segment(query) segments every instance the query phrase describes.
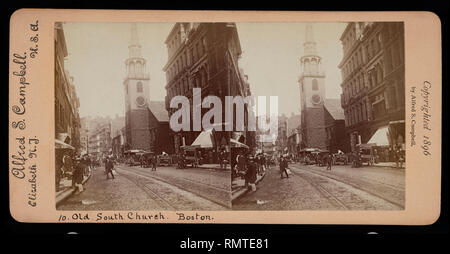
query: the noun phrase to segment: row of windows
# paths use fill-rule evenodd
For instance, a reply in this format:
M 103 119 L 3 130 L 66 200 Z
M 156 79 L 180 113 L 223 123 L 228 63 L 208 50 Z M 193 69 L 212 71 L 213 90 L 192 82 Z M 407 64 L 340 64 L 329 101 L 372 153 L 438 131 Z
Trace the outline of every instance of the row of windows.
M 358 103 L 349 109 L 345 111 L 345 123 L 347 126 L 351 126 L 360 122 L 363 121 L 367 120 L 369 116 L 368 111 L 366 104 L 366 101 L 362 101 L 361 103 Z
M 142 62 L 138 61 L 134 62 L 132 60 L 128 65 L 128 73 L 130 77 L 139 76 L 139 75 L 143 75 L 145 67 L 145 64 Z
M 171 98 L 178 95 L 184 95 L 194 88 L 202 88 L 206 86 L 207 82 L 207 74 L 205 69 L 201 69 L 190 81 L 188 78 L 183 78 L 178 82 L 170 87 L 167 91 L 169 99 L 170 98 Z
M 402 33 L 402 23 L 386 23 L 383 28 L 382 33 L 378 33 L 367 41 L 364 46 L 355 51 L 355 52 L 348 62 L 343 66 L 342 71 L 343 80 L 345 79 L 355 70 L 360 66 L 368 62 L 384 48 L 382 47 L 390 42 L 388 41 L 394 38 L 398 35 Z M 387 50 L 387 54 L 393 56 L 389 56 L 389 59 L 393 59 L 392 63 L 394 67 L 403 61 L 403 48 L 402 41 L 398 40 L 396 44 L 388 49 Z M 356 40 L 356 36 L 352 36 L 354 32 L 350 32 L 349 37 L 345 38 L 343 42 L 344 48 L 344 55 L 346 54 L 350 39 Z M 392 67 L 390 61 L 386 67 L 390 71 Z
M 404 61 L 404 51 L 403 42 L 400 40 L 396 41 L 398 42 L 392 44 L 386 51 L 386 56 L 385 54 L 386 62 L 386 72 L 388 73 L 390 72 L 398 66 L 402 65 Z
M 371 111 L 373 119 L 377 119 L 384 116 L 388 110 L 397 108 L 398 105 L 404 105 L 404 99 L 401 95 L 404 88 L 403 84 L 401 80 L 397 80 L 397 81 L 388 86 L 388 87 L 385 91 L 375 95 L 371 101 L 372 105 L 372 109 Z M 360 103 L 356 103 L 350 108 L 345 111 L 345 121 L 347 126 L 353 125 L 365 120 L 369 119 L 370 115 L 369 105 L 367 105 L 366 101 Z
M 381 35 L 377 33 L 377 36 L 371 39 L 365 46 L 358 49 L 342 68 L 343 79 L 345 79 L 354 71 L 359 67 L 363 65 L 372 59 L 382 48 L 382 44 Z
M 358 22 L 360 23 L 353 23 L 352 25 L 352 29 L 348 32 L 347 36 L 343 39 L 342 44 L 343 44 L 344 54 L 347 52 L 357 38 L 357 28 L 362 26 L 362 22 Z
M 357 95 L 360 91 L 366 87 L 369 89 L 378 85 L 382 83 L 383 81 L 384 76 L 383 67 L 383 61 L 381 61 L 367 74 L 367 82 L 365 82 L 364 74 L 362 72 L 361 74 L 356 76 L 349 82 L 345 85 L 343 89 L 344 91 L 344 99 L 347 101 L 352 97 Z
M 167 71 L 166 76 L 167 74 L 167 80 L 171 80 L 179 73 L 185 68 L 189 66 L 197 61 L 205 54 L 207 50 L 206 39 L 203 37 L 194 44 L 193 44 L 191 48 L 180 54 L 177 59 L 175 59 L 172 65 Z
M 403 64 L 403 49 L 402 45 L 400 41 L 399 41 L 387 49 L 385 57 L 386 61 L 381 60 L 367 75 L 367 84 L 365 84 L 364 79 L 364 73 L 354 77 L 348 84 L 343 87 L 345 100 L 347 100 L 351 97 L 357 95 L 364 87 L 368 87 L 370 89 L 380 84 L 383 80 L 385 76 L 384 68 L 386 69 L 386 73 L 388 73 L 397 67 Z M 386 62 L 386 64 L 383 63 Z

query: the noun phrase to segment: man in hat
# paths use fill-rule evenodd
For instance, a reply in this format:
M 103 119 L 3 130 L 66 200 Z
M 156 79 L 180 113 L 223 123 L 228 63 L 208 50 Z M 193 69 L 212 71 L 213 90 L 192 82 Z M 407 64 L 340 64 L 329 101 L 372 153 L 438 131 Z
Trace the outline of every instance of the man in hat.
M 114 179 L 115 179 L 114 175 L 112 171 L 114 166 L 113 162 L 111 158 L 106 158 L 105 165 L 106 172 L 107 176 L 107 179 L 109 179 L 109 174 L 111 174 L 113 180 Z
M 286 170 L 288 166 L 287 159 L 285 156 L 280 156 L 280 160 L 279 164 L 281 176 L 281 179 L 283 179 L 283 173 L 287 174 L 286 175 L 286 178 L 290 178 L 289 177 L 287 170 Z
M 78 193 L 80 193 L 83 191 L 84 191 L 82 183 L 84 178 L 84 174 L 85 166 L 84 160 L 78 157 L 76 157 L 75 160 L 75 164 L 73 174 L 73 181 L 74 187 L 77 187 L 78 189 Z
M 156 155 L 152 155 L 151 157 L 152 171 L 156 171 L 157 163 L 157 159 Z
M 255 191 L 255 187 L 254 185 L 256 181 L 257 177 L 257 166 L 255 162 L 254 157 L 251 155 L 248 156 L 247 165 L 247 170 L 245 174 L 245 187 L 248 188 L 250 183 L 250 185 L 254 187 L 253 188 Z
M 333 158 L 331 152 L 332 151 L 330 151 L 327 156 L 327 168 L 325 169 L 330 170 L 331 170 L 332 162 Z

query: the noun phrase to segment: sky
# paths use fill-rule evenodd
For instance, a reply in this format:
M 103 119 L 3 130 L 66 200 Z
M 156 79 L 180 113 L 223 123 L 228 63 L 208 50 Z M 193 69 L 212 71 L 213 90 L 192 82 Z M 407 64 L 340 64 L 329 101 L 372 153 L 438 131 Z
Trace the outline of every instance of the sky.
M 63 23 L 64 31 L 68 52 L 68 56 L 65 65 L 71 76 L 73 76 L 77 94 L 80 100 L 79 112 L 81 117 L 88 116 L 107 116 L 124 115 L 124 95 L 123 82 L 126 75 L 125 66 L 125 61 L 128 57 L 128 47 L 130 40 L 130 23 Z M 301 73 L 300 66 L 300 58 L 303 54 L 303 44 L 305 36 L 305 23 L 237 23 L 237 28 L 243 54 L 238 64 L 248 76 L 252 94 L 258 96 L 278 96 L 278 108 L 279 114 L 300 114 L 300 94 L 298 80 Z M 143 57 L 147 60 L 147 70 L 150 76 L 150 100 L 164 100 L 165 93 L 166 76 L 162 69 L 167 61 L 167 49 L 164 42 L 174 23 L 138 23 L 137 28 Z M 339 38 L 345 28 L 346 23 L 314 23 L 313 27 L 318 55 L 322 57 L 322 67 L 326 74 L 325 84 L 327 98 L 340 98 L 341 90 L 340 86 L 341 80 L 340 71 L 337 67 L 342 58 L 342 48 Z

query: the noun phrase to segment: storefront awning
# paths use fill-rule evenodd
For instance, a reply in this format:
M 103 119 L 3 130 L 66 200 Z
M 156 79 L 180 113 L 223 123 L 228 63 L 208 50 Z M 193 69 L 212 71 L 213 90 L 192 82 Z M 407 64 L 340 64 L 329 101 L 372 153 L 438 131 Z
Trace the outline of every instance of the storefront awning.
M 192 146 L 200 146 L 200 148 L 213 148 L 214 146 L 214 139 L 212 131 L 212 129 L 210 130 L 206 130 L 201 132 L 191 145 Z
M 367 143 L 368 144 L 374 144 L 378 146 L 389 146 L 389 130 L 388 126 L 382 126 L 384 127 L 380 127 L 372 136 Z
M 65 143 L 58 139 L 55 139 L 55 149 L 69 149 L 74 150 L 76 149 L 72 146 L 66 143 Z
M 68 143 L 70 142 L 71 138 L 69 134 L 67 133 L 57 133 L 57 135 L 56 139 L 62 142 L 67 144 Z
M 236 148 L 244 148 L 249 149 L 249 145 L 248 147 L 247 145 L 236 140 L 232 138 L 230 140 L 231 147 Z

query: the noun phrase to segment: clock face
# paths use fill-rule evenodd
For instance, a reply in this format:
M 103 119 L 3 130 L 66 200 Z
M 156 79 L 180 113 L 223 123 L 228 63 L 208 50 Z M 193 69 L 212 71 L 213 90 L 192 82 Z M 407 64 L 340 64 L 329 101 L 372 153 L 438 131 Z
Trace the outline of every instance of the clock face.
M 317 104 L 321 103 L 321 99 L 322 100 L 320 95 L 316 94 L 314 94 L 313 96 L 312 94 L 311 100 L 313 104 Z
M 145 106 L 146 103 L 144 98 L 141 96 L 140 96 L 136 98 L 136 102 L 138 106 L 143 107 L 141 106 Z

